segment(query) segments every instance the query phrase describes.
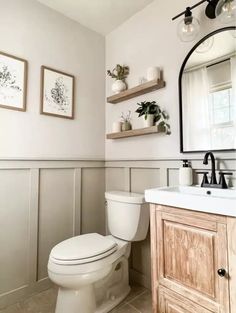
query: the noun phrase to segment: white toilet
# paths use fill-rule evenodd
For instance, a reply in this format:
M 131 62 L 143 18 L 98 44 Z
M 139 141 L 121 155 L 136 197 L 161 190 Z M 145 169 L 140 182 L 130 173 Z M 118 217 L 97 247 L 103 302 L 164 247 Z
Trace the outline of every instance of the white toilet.
M 77 236 L 64 241 L 55 246 L 50 253 L 48 265 L 48 274 L 50 279 L 59 286 L 56 309 L 56 313 L 105 313 L 110 311 L 124 299 L 130 291 L 128 269 L 128 259 L 130 254 L 131 242 L 144 240 L 147 234 L 149 223 L 149 210 L 143 194 L 132 193 L 119 191 L 105 192 L 107 204 L 107 219 L 109 230 L 112 235 L 104 236 L 94 233 Z

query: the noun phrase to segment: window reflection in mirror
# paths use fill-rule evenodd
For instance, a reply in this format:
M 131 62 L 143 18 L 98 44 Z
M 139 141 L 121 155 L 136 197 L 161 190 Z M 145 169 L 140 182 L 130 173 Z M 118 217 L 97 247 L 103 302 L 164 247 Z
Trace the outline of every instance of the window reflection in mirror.
M 217 33 L 207 39 L 193 51 L 184 68 L 181 80 L 182 90 L 182 146 L 183 152 L 195 151 L 218 150 L 229 150 L 236 149 L 236 39 L 233 35 L 233 31 L 228 30 Z

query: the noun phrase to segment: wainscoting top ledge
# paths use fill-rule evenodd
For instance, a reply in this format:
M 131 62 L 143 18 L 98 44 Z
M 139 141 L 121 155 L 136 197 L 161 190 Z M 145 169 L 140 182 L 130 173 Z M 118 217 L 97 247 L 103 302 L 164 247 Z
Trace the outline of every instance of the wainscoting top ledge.
M 180 161 L 187 158 L 187 159 L 192 160 L 202 160 L 204 155 L 204 153 L 200 153 L 198 154 L 182 155 L 174 157 L 170 157 L 148 158 L 115 158 L 117 159 L 111 158 L 99 157 L 95 158 L 89 157 L 60 157 L 62 158 L 54 157 L 4 157 L 0 157 L 0 162 L 5 161 L 50 161 L 62 161 L 69 162 L 73 161 L 80 162 L 113 162 L 136 161 Z M 219 160 L 227 160 L 236 161 L 236 153 L 231 154 L 230 152 L 228 153 L 215 153 L 216 158 Z
M 70 159 L 64 160 L 66 159 L 50 159 L 52 160 L 40 159 L 0 159 L 0 169 L 28 169 L 53 168 L 69 169 L 70 168 L 74 169 L 77 168 L 104 168 L 105 166 L 105 161 L 103 160 L 91 160 L 93 159 L 83 160 L 76 159 L 74 160 Z
M 0 157 L 0 161 L 70 161 L 83 161 L 90 162 L 88 161 L 95 162 L 99 161 L 97 162 L 105 161 L 104 157 L 102 158 L 96 157 L 98 158 L 86 157 L 60 157 L 62 158 L 54 157 Z
M 134 158 L 122 158 L 116 159 L 110 158 L 112 159 L 107 158 L 106 157 L 105 162 L 124 162 L 135 161 L 139 162 L 139 161 L 143 162 L 150 161 L 181 161 L 184 159 L 193 160 L 191 161 L 197 160 L 195 161 L 203 160 L 204 153 L 196 155 L 191 155 L 185 156 L 187 155 L 182 155 L 178 157 L 170 157 L 150 158 L 140 158 L 142 159 Z M 232 157 L 227 154 L 219 154 L 215 153 L 216 159 L 220 161 L 228 160 L 232 161 L 236 161 L 236 154 L 233 156 Z

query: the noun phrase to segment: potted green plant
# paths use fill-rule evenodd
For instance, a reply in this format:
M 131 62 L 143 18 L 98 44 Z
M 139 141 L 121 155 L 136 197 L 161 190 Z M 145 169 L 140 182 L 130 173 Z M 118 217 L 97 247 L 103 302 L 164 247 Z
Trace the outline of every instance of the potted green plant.
M 112 91 L 117 94 L 127 89 L 127 84 L 126 86 L 125 80 L 127 77 L 129 73 L 129 67 L 127 66 L 122 66 L 119 64 L 117 64 L 115 68 L 112 71 L 108 70 L 107 71 L 107 75 L 115 79 L 115 81 L 112 85 Z
M 170 129 L 170 125 L 165 121 L 167 121 L 169 117 L 166 111 L 162 110 L 158 104 L 154 101 L 145 101 L 143 102 L 137 103 L 139 107 L 135 112 L 139 114 L 138 117 L 144 116 L 144 127 L 150 127 L 154 125 L 154 123 L 159 126 L 160 131 L 165 131 L 167 135 L 171 133 Z
M 122 111 L 121 119 L 122 125 L 121 127 L 122 131 L 127 131 L 132 129 L 131 120 L 131 111 L 129 111 L 128 114 L 125 115 Z

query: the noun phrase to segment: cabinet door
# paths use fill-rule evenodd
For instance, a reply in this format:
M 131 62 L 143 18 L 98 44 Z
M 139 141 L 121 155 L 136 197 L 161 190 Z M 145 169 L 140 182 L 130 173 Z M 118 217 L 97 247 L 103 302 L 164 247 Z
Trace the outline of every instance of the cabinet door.
M 215 218 L 207 214 L 165 207 L 157 205 L 155 214 L 156 218 L 156 247 L 157 251 L 156 256 L 156 280 L 158 284 L 172 290 L 190 300 L 201 305 L 214 313 L 229 313 L 229 305 L 228 282 L 227 274 L 225 277 L 220 277 L 217 272 L 221 267 L 227 271 L 227 251 L 226 226 L 219 217 Z
M 181 296 L 177 294 L 176 294 L 170 290 L 160 287 L 159 290 L 159 309 L 158 313 L 211 313 L 210 311 L 193 302 L 192 302 Z

